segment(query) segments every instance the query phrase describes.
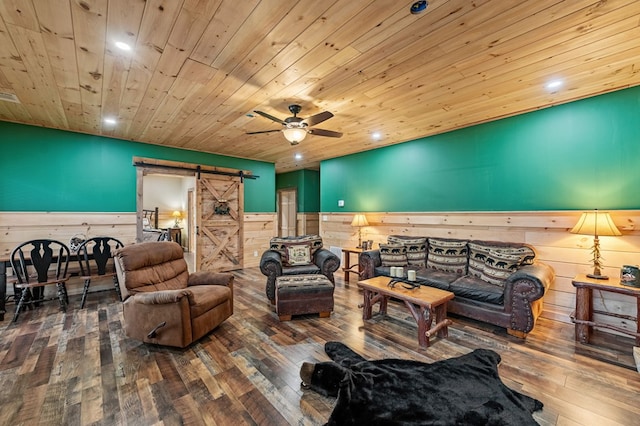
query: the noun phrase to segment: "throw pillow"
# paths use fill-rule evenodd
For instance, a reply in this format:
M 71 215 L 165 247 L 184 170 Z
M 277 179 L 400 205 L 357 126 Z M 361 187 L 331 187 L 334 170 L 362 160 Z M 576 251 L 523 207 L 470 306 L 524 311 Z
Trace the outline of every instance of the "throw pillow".
M 536 254 L 534 250 L 530 247 L 526 246 L 521 246 L 519 247 L 495 247 L 491 249 L 494 251 L 499 252 L 511 255 L 516 255 L 520 257 L 520 265 L 528 265 L 533 264 Z
M 487 258 L 492 247 L 485 245 L 469 242 L 469 257 L 468 274 L 478 278 L 482 278 L 484 272 L 485 266 L 485 261 Z
M 322 238 L 317 235 L 308 235 L 304 236 L 284 237 L 275 237 L 270 240 L 270 250 L 278 251 L 284 259 L 288 255 L 287 251 L 287 247 L 291 245 L 307 244 L 310 246 L 311 256 L 315 255 L 315 252 L 323 247 Z
M 401 244 L 405 246 L 408 265 L 412 265 L 424 267 L 426 266 L 427 254 L 427 237 L 415 237 L 393 236 L 388 236 L 388 244 Z
M 495 285 L 504 286 L 504 282 L 508 276 L 515 272 L 521 263 L 521 256 L 517 254 L 511 254 L 491 249 L 489 252 L 485 261 L 485 266 L 481 278 L 482 280 Z
M 429 238 L 429 252 L 427 262 L 427 268 L 464 275 L 467 273 L 467 256 L 468 250 L 467 245 L 467 241 L 459 240 L 451 240 L 437 239 Z
M 287 255 L 283 259 L 283 264 L 288 266 L 292 266 L 307 265 L 311 263 L 311 246 L 308 244 L 301 244 L 297 245 L 287 245 Z
M 380 244 L 380 254 L 382 266 L 406 266 L 407 262 L 406 247 L 401 244 Z

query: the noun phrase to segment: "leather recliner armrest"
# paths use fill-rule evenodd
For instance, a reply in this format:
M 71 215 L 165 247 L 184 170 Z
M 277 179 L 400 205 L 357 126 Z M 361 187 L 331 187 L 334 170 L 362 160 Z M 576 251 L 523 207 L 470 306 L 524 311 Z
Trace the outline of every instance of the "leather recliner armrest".
M 233 283 L 234 277 L 231 273 L 219 273 L 207 271 L 200 271 L 189 274 L 187 286 L 206 285 L 216 285 L 229 286 Z
M 134 302 L 149 305 L 154 305 L 175 303 L 180 301 L 183 297 L 187 297 L 190 295 L 190 291 L 186 289 L 179 289 L 177 290 L 165 290 L 159 291 L 138 293 L 133 296 Z

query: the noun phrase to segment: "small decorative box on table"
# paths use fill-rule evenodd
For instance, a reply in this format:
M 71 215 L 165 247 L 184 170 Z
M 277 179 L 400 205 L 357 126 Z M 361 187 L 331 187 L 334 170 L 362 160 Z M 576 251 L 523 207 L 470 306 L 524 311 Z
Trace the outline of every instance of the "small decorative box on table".
M 288 275 L 276 277 L 276 311 L 281 321 L 286 321 L 291 319 L 292 315 L 298 315 L 318 313 L 321 318 L 329 317 L 334 307 L 334 286 L 328 278 L 321 274 L 308 274 L 304 275 Z

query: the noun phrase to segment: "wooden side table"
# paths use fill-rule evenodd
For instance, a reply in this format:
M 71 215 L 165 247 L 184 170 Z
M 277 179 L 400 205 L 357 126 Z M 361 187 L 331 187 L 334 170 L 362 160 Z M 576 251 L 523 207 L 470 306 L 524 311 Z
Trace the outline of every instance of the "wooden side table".
M 341 248 L 344 255 L 345 260 L 344 261 L 344 266 L 342 269 L 344 272 L 344 279 L 345 283 L 349 283 L 350 274 L 357 274 L 359 278 L 360 271 L 359 262 L 359 254 L 363 252 L 362 248 Z M 358 254 L 358 263 L 354 265 L 350 265 L 350 260 L 351 254 Z M 358 270 L 354 270 L 355 267 Z
M 170 240 L 176 242 L 182 246 L 182 235 L 181 237 L 182 228 L 171 227 L 173 228 L 168 228 L 168 229 L 170 236 Z
M 602 280 L 592 279 L 583 274 L 579 274 L 571 281 L 576 290 L 576 310 L 572 315 L 572 319 L 575 324 L 575 340 L 584 343 L 589 343 L 593 327 L 608 328 L 635 338 L 636 346 L 640 346 L 640 322 L 638 317 L 640 317 L 640 288 L 620 284 L 620 279 L 614 278 L 607 280 Z M 593 310 L 593 290 L 605 291 L 627 295 L 636 298 L 638 313 L 636 317 L 609 312 Z M 636 332 L 609 324 L 601 323 L 597 323 L 593 318 L 593 313 L 621 318 L 636 322 Z

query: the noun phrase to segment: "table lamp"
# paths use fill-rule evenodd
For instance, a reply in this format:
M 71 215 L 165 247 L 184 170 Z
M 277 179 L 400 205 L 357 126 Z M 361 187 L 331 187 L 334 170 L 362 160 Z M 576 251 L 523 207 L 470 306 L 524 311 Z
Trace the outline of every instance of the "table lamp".
M 179 227 L 180 221 L 182 214 L 180 211 L 176 210 L 174 211 L 173 211 L 172 215 L 175 219 L 174 227 L 177 228 Z
M 364 214 L 356 214 L 353 219 L 351 223 L 351 227 L 352 226 L 358 227 L 358 246 L 355 248 L 362 248 L 362 227 L 365 226 L 369 226 L 369 224 Z
M 600 252 L 599 236 L 618 236 L 622 235 L 614 223 L 608 212 L 599 212 L 597 209 L 591 212 L 583 212 L 576 225 L 571 229 L 571 233 L 594 236 L 594 244 L 592 249 L 594 270 L 593 274 L 587 274 L 587 278 L 600 279 L 605 280 L 610 278 L 601 274 L 601 265 L 602 267 Z

